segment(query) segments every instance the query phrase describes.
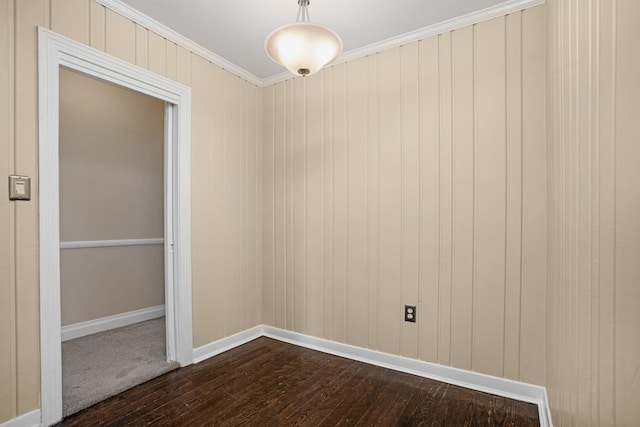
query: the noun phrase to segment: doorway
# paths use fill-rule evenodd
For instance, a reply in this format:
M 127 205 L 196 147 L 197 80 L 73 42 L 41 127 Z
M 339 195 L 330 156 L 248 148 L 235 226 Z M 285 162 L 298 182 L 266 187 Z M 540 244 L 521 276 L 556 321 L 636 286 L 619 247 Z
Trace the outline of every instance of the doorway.
M 80 44 L 43 28 L 39 28 L 39 180 L 40 292 L 41 369 L 41 416 L 43 425 L 48 425 L 62 419 L 62 405 L 60 251 L 59 154 L 59 89 L 60 67 L 79 72 L 97 79 L 159 99 L 165 103 L 164 120 L 164 231 L 166 338 L 167 359 L 177 361 L 182 367 L 193 362 L 192 338 L 190 236 L 190 89 L 177 83 Z
M 164 255 L 164 101 L 61 67 L 59 73 L 59 158 L 60 228 L 63 418 L 131 387 L 163 374 L 177 367 L 177 362 L 166 359 L 166 337 Z

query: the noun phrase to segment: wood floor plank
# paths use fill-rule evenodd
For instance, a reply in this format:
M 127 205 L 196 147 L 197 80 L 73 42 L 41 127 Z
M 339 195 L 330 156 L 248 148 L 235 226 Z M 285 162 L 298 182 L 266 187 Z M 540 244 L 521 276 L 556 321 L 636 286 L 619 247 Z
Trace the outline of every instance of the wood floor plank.
M 212 426 L 419 426 L 491 426 L 532 427 L 539 426 L 537 405 L 505 398 L 382 368 L 262 337 L 198 364 L 176 370 L 110 398 L 62 421 L 58 426 L 182 426 L 189 427 Z

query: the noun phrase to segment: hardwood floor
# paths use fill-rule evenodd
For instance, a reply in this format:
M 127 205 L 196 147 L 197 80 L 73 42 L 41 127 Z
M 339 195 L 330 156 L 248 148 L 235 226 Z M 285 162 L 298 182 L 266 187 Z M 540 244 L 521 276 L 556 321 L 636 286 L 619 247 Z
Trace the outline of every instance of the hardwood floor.
M 326 426 L 527 426 L 539 426 L 537 406 L 374 366 L 314 351 L 263 337 L 195 365 L 174 371 L 110 398 L 64 420 L 58 426 Z

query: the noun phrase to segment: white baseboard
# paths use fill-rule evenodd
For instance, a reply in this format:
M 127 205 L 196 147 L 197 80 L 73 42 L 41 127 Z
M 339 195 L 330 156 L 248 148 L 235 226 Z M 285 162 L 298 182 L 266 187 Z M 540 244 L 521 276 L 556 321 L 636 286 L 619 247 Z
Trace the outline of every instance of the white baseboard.
M 263 325 L 263 335 L 267 337 L 315 350 L 378 366 L 427 378 L 479 391 L 536 404 L 538 408 L 541 427 L 553 427 L 549 409 L 546 391 L 544 387 L 539 386 L 432 363 L 376 351 L 310 336 L 299 333 Z
M 40 426 L 41 418 L 41 410 L 35 410 L 30 412 L 2 423 L 0 423 L 0 427 L 33 427 Z
M 241 332 L 224 338 L 194 349 L 193 354 L 193 359 L 194 363 L 198 363 L 211 357 L 246 343 L 263 335 L 263 326 L 257 326 Z
M 79 323 L 63 326 L 61 331 L 62 341 L 66 341 L 84 336 L 117 328 L 164 316 L 165 314 L 165 305 L 151 307 L 142 309 Z
M 398 371 L 420 376 L 471 389 L 518 400 L 536 404 L 538 408 L 541 427 L 553 427 L 546 391 L 544 387 L 437 364 L 385 353 L 319 338 L 273 327 L 264 325 L 260 325 L 226 338 L 211 343 L 194 350 L 194 362 L 197 363 L 259 337 L 264 336 L 319 351 Z

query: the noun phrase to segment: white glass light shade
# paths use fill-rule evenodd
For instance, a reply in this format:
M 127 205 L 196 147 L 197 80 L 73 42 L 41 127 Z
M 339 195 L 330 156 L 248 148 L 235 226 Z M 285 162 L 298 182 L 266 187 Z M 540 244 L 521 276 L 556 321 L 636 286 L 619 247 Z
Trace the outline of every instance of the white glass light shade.
M 342 52 L 342 42 L 339 36 L 329 28 L 318 24 L 307 22 L 298 22 L 279 27 L 268 36 L 265 42 L 265 50 L 271 59 L 284 66 L 294 74 L 304 76 L 314 74 L 336 58 Z

